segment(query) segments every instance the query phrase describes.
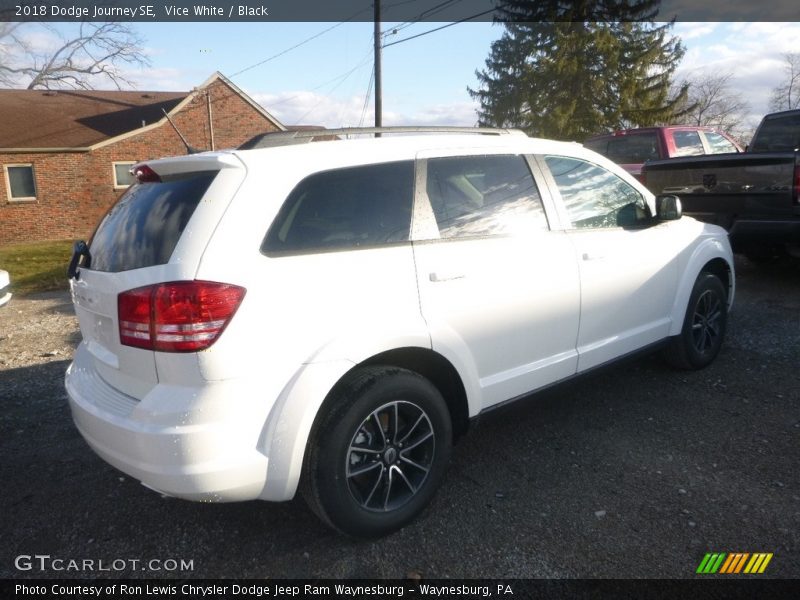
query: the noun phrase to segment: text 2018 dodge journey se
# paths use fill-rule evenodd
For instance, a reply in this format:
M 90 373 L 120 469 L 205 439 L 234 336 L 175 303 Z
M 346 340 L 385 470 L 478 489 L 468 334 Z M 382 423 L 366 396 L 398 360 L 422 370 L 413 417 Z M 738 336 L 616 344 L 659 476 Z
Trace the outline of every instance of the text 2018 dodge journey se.
M 88 245 L 78 243 L 71 267 L 71 290 L 83 337 L 65 379 L 75 424 L 92 448 L 110 464 L 165 495 L 205 501 L 288 500 L 300 491 L 323 521 L 350 536 L 378 536 L 403 526 L 425 507 L 442 479 L 454 440 L 464 433 L 470 420 L 493 407 L 643 349 L 660 347 L 673 365 L 693 369 L 705 367 L 719 352 L 734 291 L 734 269 L 725 231 L 681 216 L 679 200 L 671 196 L 655 197 L 617 165 L 579 145 L 530 138 L 516 131 L 478 129 L 411 133 L 353 140 L 348 131 L 325 132 L 328 141 L 310 141 L 315 132 L 264 134 L 238 149 L 148 161 L 133 168 L 137 180 L 102 220 Z

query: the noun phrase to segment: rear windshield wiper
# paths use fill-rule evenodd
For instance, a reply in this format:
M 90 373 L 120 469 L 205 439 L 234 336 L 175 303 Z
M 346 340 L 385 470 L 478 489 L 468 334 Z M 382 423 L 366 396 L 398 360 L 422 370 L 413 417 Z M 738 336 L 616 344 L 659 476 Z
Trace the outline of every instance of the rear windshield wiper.
M 91 256 L 89 248 L 85 241 L 81 240 L 75 242 L 73 248 L 73 253 L 68 268 L 67 273 L 68 279 L 79 279 L 78 267 L 83 267 L 90 268 Z

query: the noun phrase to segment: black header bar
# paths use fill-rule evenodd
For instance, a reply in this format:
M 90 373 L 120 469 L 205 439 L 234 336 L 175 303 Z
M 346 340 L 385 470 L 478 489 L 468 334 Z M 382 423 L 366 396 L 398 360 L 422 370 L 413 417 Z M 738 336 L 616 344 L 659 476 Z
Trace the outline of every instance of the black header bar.
M 60 22 L 90 21 L 151 22 L 309 22 L 371 21 L 373 15 L 372 0 L 86 0 L 0 0 L 0 21 L 37 21 Z M 627 0 L 626 6 L 655 5 L 657 12 L 654 20 L 664 22 L 674 19 L 683 22 L 701 21 L 714 22 L 726 21 L 757 22 L 779 21 L 788 22 L 800 21 L 800 4 L 795 0 L 770 0 L 766 2 L 754 2 L 750 0 L 660 0 Z M 447 2 L 440 0 L 381 0 L 382 21 L 387 22 L 412 21 L 445 22 L 467 21 L 474 22 L 489 22 L 504 18 L 499 10 L 507 0 L 462 0 Z M 590 13 L 608 16 L 620 5 L 619 0 L 596 0 L 587 7 Z M 530 0 L 529 4 L 539 10 L 545 10 L 548 5 L 557 6 L 556 0 Z M 517 0 L 513 4 L 517 6 L 524 3 Z M 594 20 L 621 20 L 604 18 Z

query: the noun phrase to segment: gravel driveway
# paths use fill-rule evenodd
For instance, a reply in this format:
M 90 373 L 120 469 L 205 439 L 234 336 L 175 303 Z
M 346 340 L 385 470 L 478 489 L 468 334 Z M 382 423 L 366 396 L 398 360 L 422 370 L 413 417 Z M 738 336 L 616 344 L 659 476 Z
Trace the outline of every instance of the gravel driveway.
M 103 561 L 116 576 L 245 577 L 691 577 L 706 552 L 774 552 L 766 576 L 800 578 L 800 261 L 787 261 L 757 268 L 743 260 L 738 265 L 738 293 L 726 343 L 718 360 L 703 372 L 676 372 L 664 366 L 657 357 L 645 357 L 597 373 L 482 419 L 455 450 L 449 473 L 432 505 L 410 527 L 379 541 L 361 542 L 344 539 L 321 526 L 300 500 L 287 503 L 196 504 L 162 497 L 106 465 L 89 450 L 72 425 L 63 387 L 63 375 L 79 336 L 68 296 L 62 293 L 15 299 L 0 312 L 0 432 L 2 497 L 0 577 L 87 576 L 93 573 L 59 571 L 35 562 L 29 570 L 20 556 L 49 555 L 51 559 Z M 192 564 L 172 570 L 170 560 Z

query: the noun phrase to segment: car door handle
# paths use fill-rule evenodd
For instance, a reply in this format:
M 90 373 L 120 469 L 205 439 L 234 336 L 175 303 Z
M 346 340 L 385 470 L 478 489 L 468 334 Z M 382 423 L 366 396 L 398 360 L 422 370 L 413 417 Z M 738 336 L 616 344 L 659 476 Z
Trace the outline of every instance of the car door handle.
M 464 273 L 448 272 L 432 272 L 428 275 L 431 282 L 443 282 L 466 278 Z
M 585 261 L 599 260 L 604 258 L 604 256 L 602 255 L 591 253 L 586 252 L 582 254 L 582 259 Z

